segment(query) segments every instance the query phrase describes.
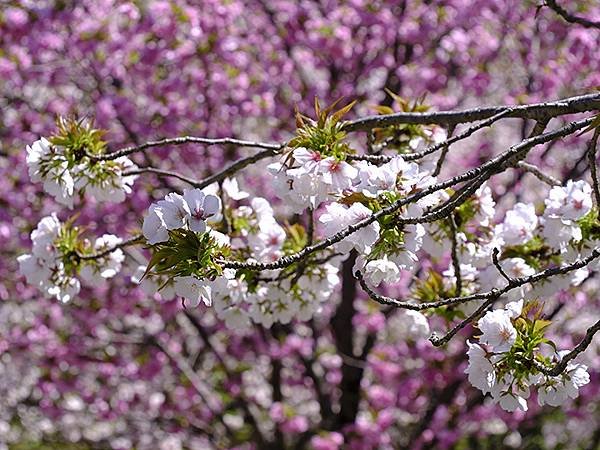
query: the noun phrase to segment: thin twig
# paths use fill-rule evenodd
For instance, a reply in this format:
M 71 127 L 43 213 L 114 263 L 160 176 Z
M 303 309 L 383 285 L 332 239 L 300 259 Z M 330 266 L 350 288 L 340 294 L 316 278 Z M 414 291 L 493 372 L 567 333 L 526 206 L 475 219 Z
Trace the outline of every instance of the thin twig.
M 555 178 L 548 174 L 543 173 L 538 167 L 532 164 L 528 163 L 524 161 L 518 161 L 517 167 L 524 170 L 524 171 L 532 174 L 540 180 L 547 184 L 551 186 L 560 186 L 563 184 L 559 180 Z
M 457 135 L 451 136 L 453 130 L 456 124 L 449 124 L 449 137 L 444 141 L 434 144 L 419 152 L 401 154 L 402 158 L 407 161 L 413 161 L 418 160 L 435 152 L 442 149 L 442 153 L 438 162 L 440 169 L 442 164 L 450 145 L 469 137 L 477 131 L 491 125 L 499 120 L 508 116 L 512 111 L 512 109 L 506 109 L 493 116 L 474 125 Z M 366 160 L 375 163 L 387 162 L 393 158 L 389 155 L 350 155 L 349 159 L 360 160 Z M 437 174 L 434 171 L 434 176 Z
M 372 299 L 383 305 L 393 306 L 399 308 L 420 311 L 453 305 L 461 304 L 477 300 L 486 300 L 494 297 L 496 298 L 514 289 L 530 283 L 535 283 L 557 275 L 563 275 L 586 266 L 591 262 L 600 257 L 600 247 L 597 247 L 586 257 L 565 265 L 558 267 L 553 267 L 526 277 L 516 278 L 511 278 L 509 283 L 502 288 L 494 288 L 488 291 L 464 296 L 444 299 L 432 302 L 422 303 L 415 303 L 419 300 L 409 301 L 404 301 L 381 295 L 373 291 L 365 282 L 361 272 L 357 271 L 355 275 L 361 286 L 369 296 Z
M 450 147 L 450 143 L 446 141 L 444 147 L 443 145 L 442 150 L 436 164 L 435 169 L 431 176 L 437 177 L 440 173 L 446 157 Z M 451 138 L 455 129 L 456 125 L 453 124 L 448 127 L 447 138 Z
M 435 144 L 420 152 L 404 155 L 404 159 L 410 161 L 420 159 L 440 149 L 447 151 L 450 145 L 457 142 L 465 139 L 469 137 L 477 131 L 490 126 L 497 121 L 510 115 L 513 109 L 509 108 L 497 114 L 470 127 L 461 133 L 451 137 L 442 142 Z M 455 126 L 455 124 L 450 124 L 449 127 Z
M 461 295 L 462 289 L 462 280 L 460 264 L 458 253 L 457 230 L 456 220 L 453 213 L 448 216 L 448 221 L 450 228 L 450 237 L 452 246 L 451 249 L 451 255 L 452 263 L 454 271 L 454 275 L 456 279 L 455 288 L 455 294 L 457 297 Z
M 587 151 L 588 160 L 591 176 L 593 183 L 593 188 L 596 207 L 600 209 L 600 190 L 598 178 L 597 173 L 597 167 L 596 156 L 598 139 L 600 135 L 600 128 L 595 128 L 593 136 L 588 144 Z
M 439 337 L 435 332 L 431 335 L 429 339 L 432 344 L 437 347 L 441 346 L 450 341 L 457 333 L 468 325 L 477 320 L 489 307 L 499 296 L 492 296 L 487 300 L 475 311 L 471 314 L 465 319 L 460 322 L 443 336 Z
M 85 254 L 77 254 L 77 257 L 81 260 L 91 260 L 103 258 L 118 249 L 124 248 L 135 244 L 139 242 L 143 237 L 143 235 L 139 234 L 127 239 L 120 242 L 120 243 L 106 249 L 98 253 L 83 255 Z
M 506 279 L 509 284 L 513 284 L 513 279 L 506 273 L 500 264 L 498 258 L 499 250 L 498 248 L 494 248 L 492 252 L 492 260 L 495 267 L 502 277 Z
M 570 23 L 578 24 L 584 27 L 589 28 L 600 28 L 600 21 L 595 21 L 582 17 L 574 15 L 570 13 L 562 7 L 556 3 L 556 0 L 545 0 L 545 5 L 549 7 L 566 21 Z
M 163 170 L 147 167 L 131 170 L 124 173 L 124 175 L 134 175 L 144 173 L 153 173 L 160 176 L 173 177 L 185 182 L 196 188 L 201 189 L 213 183 L 222 181 L 248 166 L 261 160 L 278 154 L 279 150 L 267 149 L 250 156 L 239 159 L 222 170 L 201 180 L 196 180 L 185 176 L 176 172 Z
M 117 158 L 140 152 L 150 148 L 166 146 L 167 145 L 180 145 L 192 143 L 209 146 L 216 145 L 234 145 L 240 147 L 245 147 L 260 148 L 268 150 L 277 151 L 284 147 L 285 144 L 241 140 L 232 138 L 217 138 L 213 139 L 209 138 L 188 136 L 181 136 L 183 137 L 169 138 L 155 141 L 151 141 L 138 145 L 128 147 L 109 153 L 102 155 L 94 155 L 88 154 L 87 156 L 96 161 L 113 160 Z
M 283 146 L 280 147 L 264 150 L 253 155 L 239 159 L 224 169 L 212 175 L 197 183 L 196 187 L 201 189 L 215 182 L 220 181 L 233 175 L 247 166 L 266 158 L 278 155 Z
M 151 173 L 156 175 L 160 177 L 169 177 L 178 179 L 192 186 L 197 186 L 198 181 L 192 178 L 183 175 L 177 172 L 149 167 L 139 167 L 139 168 L 126 171 L 123 174 L 123 176 L 138 175 L 146 173 Z
M 577 357 L 581 353 L 586 350 L 591 343 L 594 336 L 600 329 L 600 320 L 599 320 L 587 329 L 584 337 L 577 346 L 573 348 L 570 352 L 563 356 L 561 360 L 557 364 L 550 368 L 537 366 L 541 372 L 548 376 L 557 376 L 563 372 L 567 367 L 570 361 Z

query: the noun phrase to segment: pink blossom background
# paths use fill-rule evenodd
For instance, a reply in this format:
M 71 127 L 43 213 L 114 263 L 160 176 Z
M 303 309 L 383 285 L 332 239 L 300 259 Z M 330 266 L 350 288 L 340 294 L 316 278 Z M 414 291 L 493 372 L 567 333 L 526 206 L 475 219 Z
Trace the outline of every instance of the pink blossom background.
M 208 309 L 183 313 L 180 303 L 149 298 L 129 282 L 134 265 L 100 289 L 85 289 L 69 305 L 43 298 L 17 274 L 16 256 L 30 248 L 29 234 L 42 216 L 56 211 L 63 220 L 70 215 L 28 180 L 24 146 L 52 131 L 55 115 L 89 116 L 106 132 L 112 149 L 157 138 L 187 135 L 283 141 L 294 130 L 293 107 L 309 113 L 315 94 L 326 104 L 342 96 L 359 101 L 354 116 L 372 113 L 373 104 L 389 102 L 384 87 L 411 99 L 427 93 L 427 102 L 438 109 L 551 100 L 589 92 L 600 85 L 600 30 L 568 24 L 548 8 L 536 9 L 541 2 L 516 0 L 342 1 L 194 0 L 24 0 L 2 2 L 0 6 L 0 300 L 0 448 L 32 448 L 40 442 L 50 448 L 110 448 L 114 449 L 279 448 L 339 449 L 593 448 L 600 439 L 600 345 L 594 343 L 585 354 L 592 381 L 577 400 L 562 409 L 532 407 L 527 413 L 506 413 L 488 402 L 465 379 L 465 334 L 441 349 L 406 337 L 396 316 L 357 294 L 355 314 L 345 320 L 357 357 L 348 359 L 330 322 L 335 304 L 315 321 L 241 335 L 225 328 Z M 89 200 L 77 208 L 79 223 L 88 225 L 91 234 L 106 232 L 127 236 L 138 226 L 149 203 L 178 186 L 146 177 L 123 204 L 101 205 Z M 556 334 L 564 349 L 573 346 L 597 311 L 597 285 L 592 281 L 576 294 L 564 292 L 554 299 Z M 182 149 L 161 148 L 138 160 L 203 178 L 237 155 L 232 148 L 188 146 Z M 521 136 L 524 124 L 514 120 L 509 127 L 491 133 L 449 159 L 450 171 L 476 164 Z M 577 164 L 586 142 L 570 141 L 566 152 L 553 152 L 545 163 L 553 175 L 577 178 L 584 170 Z M 355 417 L 340 417 L 338 403 L 343 390 L 356 390 L 359 406 Z M 538 195 L 520 178 L 511 194 L 499 195 L 499 202 Z M 600 9 L 583 0 L 562 3 L 589 18 L 600 18 Z M 256 174 L 243 178 L 243 185 L 264 195 L 269 185 Z M 184 365 L 199 378 L 191 382 Z M 499 181 L 496 194 L 506 190 Z M 207 393 L 198 393 L 196 381 Z

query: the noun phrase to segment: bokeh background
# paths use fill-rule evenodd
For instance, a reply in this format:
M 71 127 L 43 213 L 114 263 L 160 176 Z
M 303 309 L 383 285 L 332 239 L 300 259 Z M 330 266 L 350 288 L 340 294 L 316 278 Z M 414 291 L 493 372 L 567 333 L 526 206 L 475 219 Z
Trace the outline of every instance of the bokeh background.
M 197 0 L 3 0 L 0 4 L 0 434 L 0 449 L 129 449 L 292 448 L 335 449 L 466 448 L 596 449 L 600 440 L 600 343 L 593 344 L 584 355 L 593 381 L 582 390 L 580 398 L 561 409 L 532 407 L 529 412 L 504 413 L 469 385 L 463 373 L 466 363 L 464 338 L 436 350 L 425 339 L 411 340 L 401 320 L 359 295 L 347 329 L 353 335 L 354 359 L 340 353 L 329 322 L 333 307 L 316 320 L 284 330 L 254 330 L 248 334 L 228 331 L 208 309 L 184 313 L 179 302 L 150 298 L 129 282 L 137 254 L 121 276 L 100 288 L 86 289 L 66 306 L 42 297 L 18 275 L 16 257 L 30 248 L 29 234 L 42 216 L 56 210 L 63 219 L 70 215 L 28 180 L 24 146 L 52 131 L 56 115 L 88 116 L 105 130 L 112 149 L 161 137 L 188 135 L 281 141 L 294 131 L 294 107 L 309 113 L 316 95 L 326 104 L 342 96 L 359 101 L 351 115 L 373 114 L 372 104 L 391 104 L 384 87 L 410 100 L 426 94 L 426 102 L 437 109 L 545 101 L 590 92 L 600 85 L 600 30 L 566 23 L 539 0 Z M 179 185 L 148 177 L 123 204 L 99 205 L 90 200 L 76 208 L 92 233 L 129 234 L 140 222 L 150 202 Z M 558 293 L 554 302 L 557 338 L 563 347 L 572 346 L 598 310 L 597 285 L 592 280 L 577 292 Z M 234 148 L 189 146 L 182 151 L 158 149 L 139 161 L 182 171 L 201 179 L 239 154 Z M 515 120 L 507 127 L 487 133 L 449 159 L 450 171 L 478 163 L 526 134 L 532 124 Z M 584 141 L 572 140 L 546 154 L 545 165 L 555 176 L 577 178 L 585 171 Z M 336 405 L 342 389 L 355 389 L 361 400 L 357 417 L 336 418 Z M 536 196 L 521 176 L 506 194 L 501 179 L 495 187 L 499 202 Z M 600 18 L 599 2 L 587 0 L 563 1 L 570 11 L 595 19 Z M 245 188 L 272 196 L 269 185 L 255 172 L 242 179 Z M 198 382 L 219 405 L 210 408 L 197 390 Z M 356 366 L 350 381 L 341 374 L 343 365 Z

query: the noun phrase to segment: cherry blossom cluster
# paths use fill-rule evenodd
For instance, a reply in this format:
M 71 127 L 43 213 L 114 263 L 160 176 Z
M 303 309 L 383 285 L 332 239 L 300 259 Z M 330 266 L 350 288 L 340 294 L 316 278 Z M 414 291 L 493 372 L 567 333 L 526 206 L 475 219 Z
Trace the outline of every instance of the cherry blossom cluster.
M 544 332 L 551 322 L 536 317 L 530 318 L 528 312 L 535 306 L 531 303 L 523 307 L 523 300 L 508 303 L 504 309 L 498 309 L 488 312 L 478 321 L 477 326 L 482 333 L 479 339 L 480 344 L 468 342 L 468 366 L 465 371 L 471 384 L 481 390 L 484 394 L 490 393 L 494 402 L 498 402 L 503 409 L 510 412 L 517 410 L 528 411 L 527 401 L 532 387 L 536 386 L 538 403 L 544 405 L 560 406 L 569 398 L 574 399 L 578 397 L 580 388 L 590 382 L 587 366 L 580 363 L 569 363 L 563 373 L 558 376 L 546 376 L 533 361 L 542 364 L 559 361 L 569 351 L 556 351 L 556 345 L 544 337 Z M 554 358 L 545 357 L 536 352 L 542 343 L 553 350 Z
M 20 271 L 31 285 L 35 286 L 42 292 L 63 302 L 67 302 L 79 293 L 81 285 L 77 275 L 93 286 L 118 274 L 125 257 L 124 253 L 118 246 L 122 240 L 115 235 L 105 234 L 97 238 L 93 244 L 87 240 L 79 240 L 80 231 L 69 223 L 61 223 L 55 213 L 43 218 L 31 233 L 32 253 L 19 256 L 18 259 Z M 86 259 L 85 255 L 103 255 Z
M 205 267 L 191 267 L 187 270 L 172 272 L 172 266 L 160 273 L 153 272 L 144 277 L 143 273 L 149 270 L 146 266 L 140 267 L 134 281 L 141 282 L 147 291 L 153 293 L 159 289 L 162 298 L 170 298 L 176 295 L 184 298 L 186 306 L 196 306 L 202 302 L 208 306 L 213 305 L 218 316 L 233 329 L 247 328 L 252 321 L 270 327 L 274 322 L 289 323 L 292 319 L 307 320 L 320 310 L 321 303 L 327 300 L 339 282 L 335 265 L 327 263 L 322 265 L 310 264 L 301 271 L 286 273 L 275 270 L 262 274 L 271 282 L 262 284 L 254 274 L 225 269 L 216 277 L 206 273 Z M 201 242 L 204 236 L 217 240 L 221 253 L 226 246 L 228 251 L 254 262 L 270 262 L 302 244 L 304 229 L 300 227 L 288 227 L 287 231 L 275 221 L 273 209 L 265 199 L 258 197 L 253 198 L 248 206 L 240 203 L 249 195 L 240 190 L 236 181 L 227 179 L 221 186 L 228 203 L 239 202 L 236 208 L 229 205 L 222 211 L 220 198 L 214 195 L 219 188 L 213 184 L 203 190 L 197 189 L 186 191 L 181 195 L 174 193 L 169 194 L 162 200 L 151 206 L 144 221 L 143 232 L 148 243 L 152 245 L 163 243 L 154 249 L 154 255 L 161 257 L 165 243 L 178 247 L 178 241 L 174 235 L 175 230 L 183 229 L 195 235 Z M 231 222 L 231 231 L 227 236 L 216 229 L 225 214 Z M 187 254 L 185 248 L 180 251 Z M 210 257 L 214 257 L 214 248 Z
M 498 223 L 493 222 L 496 211 L 490 188 L 485 185 L 479 188 L 473 197 L 456 210 L 455 217 L 461 222 L 455 234 L 458 259 L 462 285 L 460 295 L 470 294 L 480 289 L 501 288 L 506 282 L 506 277 L 517 278 L 532 275 L 538 271 L 570 262 L 589 255 L 598 244 L 599 235 L 594 225 L 597 215 L 596 210 L 592 208 L 592 187 L 585 181 L 568 180 L 565 186 L 553 186 L 544 202 L 544 214 L 538 215 L 534 204 L 518 202 L 506 212 L 502 221 Z M 523 286 L 506 294 L 514 301 L 521 298 L 543 298 L 569 286 L 578 286 L 597 265 L 593 263 L 572 272 L 544 279 L 534 285 Z M 439 259 L 451 243 L 452 232 L 447 222 L 441 221 L 426 226 L 427 236 L 422 247 L 432 258 Z M 451 264 L 443 274 L 448 289 L 456 282 L 455 265 Z M 494 252 L 499 254 L 498 267 L 492 264 Z M 499 269 L 505 273 L 502 277 Z
M 72 209 L 76 196 L 87 192 L 90 197 L 102 202 L 123 202 L 127 193 L 131 193 L 131 188 L 135 180 L 136 175 L 127 175 L 126 172 L 137 168 L 132 161 L 125 156 L 109 160 L 95 159 L 105 152 L 105 144 L 100 131 L 93 128 L 91 123 L 86 121 L 75 121 L 71 119 L 59 119 L 57 134 L 48 139 L 42 138 L 27 147 L 27 163 L 31 181 L 43 183 L 44 191 L 54 197 L 56 201 Z

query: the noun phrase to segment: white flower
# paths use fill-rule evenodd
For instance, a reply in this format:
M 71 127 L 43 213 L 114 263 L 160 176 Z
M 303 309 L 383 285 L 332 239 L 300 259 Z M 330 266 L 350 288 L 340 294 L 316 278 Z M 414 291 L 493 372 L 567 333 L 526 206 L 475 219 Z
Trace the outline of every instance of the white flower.
M 253 293 L 248 295 L 247 299 L 249 306 L 248 312 L 253 321 L 266 327 L 270 327 L 273 323 L 278 322 L 285 324 L 290 322 L 297 312 L 298 308 L 298 304 L 285 286 L 268 285 L 260 288 Z
M 566 390 L 563 384 L 559 383 L 557 384 L 547 384 L 541 385 L 538 389 L 538 402 L 541 407 L 546 404 L 552 406 L 561 406 L 568 398 Z
M 474 205 L 476 209 L 476 215 L 473 220 L 481 225 L 485 227 L 489 226 L 495 214 L 495 203 L 493 199 L 491 189 L 485 183 L 475 192 L 474 201 Z
M 493 366 L 487 357 L 487 354 L 481 346 L 467 341 L 469 349 L 467 353 L 469 360 L 468 367 L 464 370 L 468 375 L 468 379 L 471 384 L 483 392 L 484 394 L 490 392 L 496 383 L 496 378 Z
M 254 197 L 250 203 L 252 210 L 255 214 L 259 224 L 263 223 L 267 224 L 269 222 L 275 222 L 274 212 L 269 202 L 265 199 L 261 197 Z
M 211 295 L 211 288 L 208 283 L 190 275 L 191 276 L 182 276 L 174 278 L 174 289 L 177 296 L 183 297 L 186 301 L 185 303 L 186 307 L 195 307 L 199 305 L 202 300 L 206 306 L 210 306 L 212 302 Z
M 505 411 L 509 412 L 513 412 L 519 409 L 523 411 L 527 411 L 528 407 L 527 400 L 519 395 L 508 392 L 504 394 L 500 397 L 499 404 Z
M 206 230 L 206 220 L 220 212 L 221 202 L 219 198 L 213 195 L 206 195 L 199 189 L 193 189 L 184 191 L 183 199 L 187 205 L 187 222 L 190 230 L 195 232 L 202 233 Z
M 31 234 L 32 245 L 32 253 L 37 257 L 45 261 L 50 262 L 55 259 L 56 252 L 54 246 L 54 241 L 58 236 L 61 228 L 61 224 L 54 212 L 52 214 L 41 219 L 36 228 Z
M 306 203 L 311 201 L 310 199 L 300 195 L 292 189 L 293 182 L 292 181 L 285 166 L 278 161 L 267 166 L 267 169 L 273 178 L 273 186 L 276 193 L 293 212 L 301 213 L 305 209 L 307 205 Z
M 73 208 L 75 182 L 69 170 L 68 170 L 66 160 L 50 167 L 44 177 L 43 187 L 45 191 L 54 197 L 60 203 L 70 208 Z
M 420 224 L 409 224 L 404 226 L 403 231 L 403 243 L 399 251 L 390 254 L 389 257 L 401 270 L 412 270 L 418 259 L 416 254 L 423 245 L 424 239 L 426 232 L 424 227 Z M 411 214 L 410 209 L 409 207 L 409 214 Z
M 320 216 L 319 221 L 324 225 L 324 232 L 326 236 L 330 236 L 343 229 L 346 225 L 347 207 L 339 203 L 332 203 L 325 206 L 325 212 Z
M 345 161 L 338 161 L 331 157 L 323 158 L 320 153 L 304 148 L 296 148 L 292 154 L 292 167 L 287 166 L 287 160 L 283 163 L 275 163 L 268 166 L 268 170 L 274 176 L 274 184 L 277 195 L 295 212 L 301 212 L 307 207 L 315 208 L 322 202 L 351 188 L 358 173 L 357 169 Z
M 534 269 L 526 263 L 524 259 L 520 258 L 510 258 L 501 260 L 499 263 L 502 268 L 509 277 L 514 278 L 528 277 L 536 273 Z M 487 287 L 487 286 L 500 287 L 504 286 L 506 283 L 505 279 L 499 276 L 498 270 L 493 266 L 489 266 L 479 273 L 479 281 L 482 286 Z
M 583 364 L 579 363 L 570 363 L 567 367 L 566 372 L 569 377 L 565 377 L 565 384 L 569 397 L 574 398 L 578 398 L 578 391 L 582 386 L 587 385 L 590 381 L 590 377 L 587 371 L 587 366 Z
M 321 162 L 322 158 L 320 153 L 303 147 L 299 147 L 294 149 L 292 153 L 294 160 L 300 164 L 307 172 L 314 172 L 318 170 L 319 163 Z
M 52 153 L 52 148 L 50 142 L 46 139 L 42 137 L 40 140 L 34 142 L 31 146 L 27 146 L 26 149 L 27 153 L 26 160 L 30 177 L 33 182 L 38 182 L 42 181 L 42 176 L 40 171 L 42 162 L 46 157 Z
M 138 265 L 135 270 L 131 276 L 131 282 L 140 286 L 141 289 L 148 295 L 152 295 L 157 292 L 159 285 L 155 282 L 151 276 L 143 277 L 147 269 L 147 265 Z
M 361 162 L 357 164 L 358 172 L 356 176 L 359 180 L 356 189 L 366 195 L 375 197 L 384 192 L 390 192 L 397 191 L 404 194 L 408 193 L 414 187 L 421 184 L 425 175 L 419 172 L 419 168 L 417 164 L 405 161 L 401 156 L 395 156 L 389 161 L 381 166 L 377 166 L 367 162 Z
M 182 228 L 186 225 L 187 218 L 190 216 L 190 210 L 188 205 L 182 196 L 176 193 L 171 193 L 166 196 L 164 200 L 159 201 L 156 205 L 161 212 L 161 216 L 164 224 L 167 230 L 174 230 Z
M 322 182 L 321 175 L 315 172 L 309 172 L 303 167 L 289 169 L 286 173 L 291 181 L 291 190 L 288 197 L 293 201 L 306 207 L 310 206 L 315 208 L 323 201 L 327 198 L 329 191 L 329 186 Z
M 530 204 L 516 203 L 513 209 L 507 212 L 503 223 L 496 227 L 496 232 L 502 236 L 507 245 L 511 245 L 522 244 L 530 240 L 533 236 L 533 232 L 537 226 L 538 222 L 534 206 Z
M 354 247 L 360 252 L 365 253 L 369 252 L 372 245 L 376 242 L 379 237 L 379 232 L 380 228 L 379 223 L 376 221 L 368 225 L 349 235 L 346 239 L 354 244 Z M 353 225 L 365 219 L 369 218 L 372 214 L 371 210 L 360 203 L 354 203 L 346 211 L 346 220 L 348 221 L 348 225 Z
M 348 208 L 338 203 L 332 203 L 326 206 L 326 212 L 320 216 L 319 220 L 324 226 L 324 232 L 328 237 L 333 235 L 349 226 L 367 218 L 372 215 L 371 211 L 366 207 L 360 203 L 355 203 Z M 344 253 L 349 251 L 353 248 L 362 253 L 369 253 L 371 246 L 375 243 L 379 236 L 379 232 L 380 228 L 378 223 L 374 222 L 356 231 L 337 244 L 337 248 Z
M 425 315 L 417 311 L 411 310 L 405 310 L 403 314 L 401 314 L 405 319 L 404 323 L 410 336 L 414 339 L 427 339 L 430 335 L 430 329 L 428 321 Z
M 248 236 L 248 243 L 254 257 L 259 261 L 267 262 L 277 260 L 282 254 L 281 248 L 282 249 L 286 236 L 285 230 L 278 224 L 274 221 L 264 221 L 259 222 L 259 230 L 258 234 L 252 234 Z
M 227 235 L 210 228 L 208 231 L 209 236 L 214 239 L 215 243 L 219 246 L 223 247 L 224 246 L 230 246 L 231 244 L 231 238 Z
M 117 275 L 121 268 L 121 265 L 125 258 L 123 251 L 121 249 L 117 249 L 105 256 L 87 263 L 80 269 L 80 274 L 83 279 L 93 284 L 96 284 L 104 279 L 112 278 Z M 105 234 L 95 240 L 94 248 L 95 252 L 100 253 L 119 244 L 122 240 L 117 236 L 110 234 Z
M 227 327 L 233 330 L 245 330 L 250 326 L 251 322 L 249 315 L 244 306 L 246 305 L 247 287 L 246 283 L 233 278 L 231 279 L 226 279 L 226 291 L 217 294 L 213 291 L 213 301 L 216 314 L 219 319 L 224 320 Z
M 370 261 L 365 265 L 364 272 L 366 278 L 375 286 L 379 286 L 382 281 L 386 283 L 392 283 L 398 281 L 400 275 L 400 271 L 395 263 L 388 259 L 387 255 L 384 255 L 383 258 Z
M 517 332 L 510 320 L 510 314 L 504 310 L 495 310 L 486 313 L 478 322 L 478 327 L 483 333 L 480 339 L 481 343 L 490 345 L 495 352 L 506 352 L 511 348 L 515 341 L 517 336 Z
M 36 182 L 43 182 L 45 191 L 54 196 L 56 200 L 70 208 L 73 207 L 74 198 L 76 193 L 86 191 L 98 201 L 122 202 L 126 194 L 131 192 L 131 188 L 137 176 L 133 175 L 123 176 L 124 171 L 138 168 L 126 157 L 121 157 L 108 161 L 96 161 L 92 164 L 87 157 L 82 158 L 74 165 L 70 162 L 69 149 L 61 146 L 51 144 L 46 139 L 42 138 L 27 147 L 27 162 L 31 179 Z
M 587 371 L 587 366 L 580 363 L 569 362 L 564 373 L 556 377 L 552 377 L 547 379 L 544 384 L 539 387 L 538 392 L 538 403 L 541 405 L 547 404 L 553 406 L 560 406 L 569 398 L 574 399 L 579 396 L 579 389 L 590 382 L 590 377 Z M 569 351 L 559 351 L 558 356 L 559 362 Z
M 330 192 L 338 193 L 351 188 L 354 180 L 358 173 L 357 169 L 344 161 L 338 161 L 330 157 L 320 161 L 319 166 L 318 165 L 321 176 L 320 178 L 322 182 L 330 186 Z
M 545 214 L 551 217 L 555 217 L 570 220 L 576 220 L 586 215 L 591 209 L 593 205 L 592 200 L 592 187 L 586 182 L 582 180 L 574 182 L 569 179 L 565 187 L 559 186 L 555 186 L 550 190 L 548 198 L 545 201 L 546 209 Z
M 230 199 L 235 200 L 241 200 L 249 197 L 249 193 L 244 191 L 240 190 L 237 179 L 235 178 L 226 178 L 222 183 L 222 188 L 225 193 Z
M 510 302 L 506 304 L 505 309 L 510 318 L 516 318 L 520 316 L 522 312 L 523 304 L 523 299 L 519 299 L 521 300 Z
M 143 234 L 149 244 L 153 244 L 169 241 L 169 234 L 163 220 L 162 211 L 155 203 L 150 208 L 147 216 L 145 217 L 142 228 Z
M 146 273 L 147 265 L 139 265 L 131 276 L 131 281 L 141 287 L 141 288 L 147 295 L 152 296 L 158 292 L 163 299 L 168 300 L 176 296 L 173 285 L 173 282 L 169 281 L 164 277 L 153 274 L 152 275 L 148 274 L 144 277 L 142 276 Z
M 138 175 L 130 175 L 124 176 L 123 172 L 137 169 L 137 167 L 128 157 L 120 157 L 110 161 L 99 161 L 94 164 L 102 166 L 104 177 L 98 177 L 96 173 L 89 170 L 86 164 L 82 164 L 78 169 L 76 173 L 78 179 L 77 186 L 83 188 L 90 195 L 98 201 L 117 203 L 124 201 L 127 194 L 132 193 L 132 187 Z
M 479 271 L 473 266 L 469 264 L 460 263 L 460 272 L 463 283 L 468 282 L 473 282 Z M 441 274 L 448 279 L 453 286 L 456 282 L 455 271 L 453 263 Z
M 70 301 L 80 290 L 80 283 L 78 279 L 73 277 L 65 277 L 64 275 L 58 279 L 57 283 L 47 289 L 48 294 L 56 297 L 60 302 L 66 303 Z
M 44 261 L 33 255 L 28 254 L 18 256 L 17 260 L 19 264 L 19 272 L 26 277 L 28 283 L 34 286 L 41 288 L 48 283 L 52 273 L 50 268 Z
M 565 220 L 561 218 L 549 217 L 545 217 L 543 221 L 543 228 L 542 235 L 546 244 L 553 248 L 564 250 L 571 240 L 578 242 L 582 240 L 582 233 L 580 227 L 575 223 L 569 220 Z

